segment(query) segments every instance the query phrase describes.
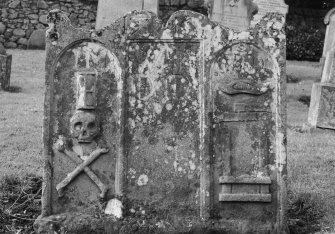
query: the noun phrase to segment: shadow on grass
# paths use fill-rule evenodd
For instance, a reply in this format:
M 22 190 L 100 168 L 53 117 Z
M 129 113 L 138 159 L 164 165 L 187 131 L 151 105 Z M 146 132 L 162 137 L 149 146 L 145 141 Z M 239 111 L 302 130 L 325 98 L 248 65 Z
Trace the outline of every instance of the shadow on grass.
M 28 175 L 21 179 L 13 176 L 9 177 L 3 177 L 0 182 L 0 233 L 34 233 L 33 226 L 34 221 L 40 214 L 41 210 L 40 205 L 42 179 L 33 175 Z
M 301 95 L 300 97 L 299 95 L 298 101 L 308 106 L 308 107 L 310 106 L 311 96 L 309 95 Z
M 325 210 L 323 206 L 322 199 L 318 195 L 308 193 L 294 194 L 290 191 L 288 195 L 289 200 L 288 201 L 288 223 L 291 234 L 304 234 L 315 233 L 322 230 L 321 224 L 321 220 L 325 215 Z

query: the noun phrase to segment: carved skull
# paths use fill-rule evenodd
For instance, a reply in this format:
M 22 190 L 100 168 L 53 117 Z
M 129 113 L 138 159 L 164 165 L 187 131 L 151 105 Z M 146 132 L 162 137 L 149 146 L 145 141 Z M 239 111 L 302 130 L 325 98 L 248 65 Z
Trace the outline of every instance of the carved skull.
M 99 126 L 100 124 L 98 119 L 94 112 L 88 111 L 76 111 L 76 112 L 73 116 L 70 121 L 71 125 L 71 133 L 73 137 L 78 139 L 79 142 L 88 143 L 93 141 L 95 137 L 99 134 L 100 128 Z

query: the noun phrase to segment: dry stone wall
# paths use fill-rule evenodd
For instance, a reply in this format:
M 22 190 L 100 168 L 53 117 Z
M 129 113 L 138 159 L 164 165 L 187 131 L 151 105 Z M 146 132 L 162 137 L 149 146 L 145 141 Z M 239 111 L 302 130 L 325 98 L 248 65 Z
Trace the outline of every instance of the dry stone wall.
M 97 8 L 97 2 L 91 2 L 75 0 L 55 0 L 51 1 L 35 0 L 8 0 L 1 3 L 0 22 L 0 42 L 7 48 L 25 48 L 30 44 L 31 44 L 38 48 L 40 44 L 43 48 L 44 41 L 39 37 L 44 37 L 44 33 L 39 33 L 43 30 L 46 30 L 47 25 L 46 16 L 51 9 L 60 9 L 66 13 L 73 23 L 74 25 L 85 28 L 94 28 Z M 36 36 L 30 39 L 30 37 L 33 33 L 40 36 Z
M 42 48 L 45 44 L 44 37 L 45 33 L 40 31 L 45 31 L 47 26 L 46 17 L 47 13 L 53 9 L 60 9 L 67 14 L 73 25 L 77 27 L 93 29 L 95 25 L 98 1 L 92 0 L 54 0 L 50 1 L 36 0 L 2 0 L 0 3 L 1 10 L 0 15 L 0 42 L 7 48 L 25 48 L 29 46 L 29 48 Z M 165 22 L 170 16 L 174 12 L 178 10 L 191 10 L 205 14 L 207 14 L 207 11 L 205 7 L 205 0 L 159 0 L 159 17 Z M 31 39 L 29 38 L 33 35 Z

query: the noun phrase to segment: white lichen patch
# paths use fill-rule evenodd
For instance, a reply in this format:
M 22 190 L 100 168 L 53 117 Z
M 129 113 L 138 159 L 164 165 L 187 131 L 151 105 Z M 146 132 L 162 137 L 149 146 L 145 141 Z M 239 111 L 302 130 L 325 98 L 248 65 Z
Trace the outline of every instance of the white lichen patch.
M 109 200 L 105 209 L 104 213 L 108 215 L 112 215 L 117 218 L 122 218 L 123 214 L 122 209 L 123 209 L 123 205 L 122 202 L 117 199 L 114 198 L 114 199 Z
M 143 174 L 139 176 L 137 183 L 138 186 L 143 186 L 147 185 L 147 184 L 149 180 L 148 176 L 144 174 Z

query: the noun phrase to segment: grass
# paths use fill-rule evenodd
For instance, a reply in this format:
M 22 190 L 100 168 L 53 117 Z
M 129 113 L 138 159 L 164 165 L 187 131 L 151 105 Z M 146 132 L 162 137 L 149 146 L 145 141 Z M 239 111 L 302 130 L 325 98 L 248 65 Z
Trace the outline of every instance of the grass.
M 292 233 L 335 233 L 335 225 L 333 221 L 335 219 L 335 157 L 334 153 L 335 143 L 335 132 L 328 130 L 320 130 L 309 133 L 300 131 L 303 125 L 307 122 L 308 108 L 308 102 L 313 82 L 319 80 L 321 72 L 318 63 L 289 61 L 287 65 L 287 74 L 294 78 L 296 83 L 289 83 L 287 93 L 288 100 L 287 104 L 288 110 L 288 161 L 289 215 L 290 228 Z M 3 180 L 8 185 L 12 180 L 16 181 L 17 189 L 12 192 L 13 199 L 8 204 L 0 203 L 4 206 L 3 210 L 15 207 L 27 200 L 26 205 L 32 200 L 39 196 L 36 190 L 25 190 L 29 175 L 34 175 L 34 183 L 40 185 L 39 178 L 42 174 L 42 131 L 44 84 L 44 71 L 45 51 L 38 51 L 9 50 L 8 52 L 13 55 L 11 85 L 22 89 L 19 93 L 0 91 L 0 168 Z M 22 191 L 26 191 L 27 197 L 20 198 Z M 21 180 L 11 179 L 13 175 L 18 176 Z M 11 222 L 8 227 L 14 228 Z M 15 223 L 17 227 L 21 223 Z M 10 222 L 16 219 L 11 218 Z M 25 212 L 22 208 L 20 212 Z
M 33 173 L 38 175 L 42 174 L 41 166 L 42 164 L 42 130 L 43 108 L 44 78 L 45 51 L 39 51 L 9 50 L 8 53 L 13 54 L 11 81 L 11 86 L 20 87 L 21 91 L 19 93 L 11 92 L 6 92 L 0 91 L 0 147 L 0 170 L 3 175 L 24 175 Z

